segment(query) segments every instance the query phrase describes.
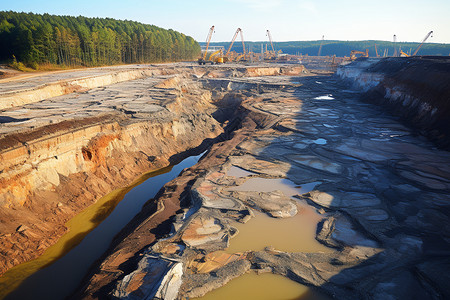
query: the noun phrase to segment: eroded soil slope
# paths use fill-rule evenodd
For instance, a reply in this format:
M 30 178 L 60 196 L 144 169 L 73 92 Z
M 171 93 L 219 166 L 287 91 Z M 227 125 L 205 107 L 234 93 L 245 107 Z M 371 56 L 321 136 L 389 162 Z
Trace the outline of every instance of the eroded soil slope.
M 240 77 L 247 76 L 276 75 L 283 73 L 300 74 L 307 71 L 301 66 L 271 67 L 218 67 L 200 68 L 185 63 L 159 66 L 134 66 L 101 68 L 50 74 L 0 83 L 0 101 L 2 105 L 0 135 L 0 274 L 15 265 L 38 256 L 66 231 L 65 222 L 84 208 L 112 190 L 126 185 L 145 172 L 166 166 L 199 145 L 206 140 L 214 138 L 223 132 L 222 125 L 212 115 L 220 116 L 211 93 L 198 79 L 228 76 Z

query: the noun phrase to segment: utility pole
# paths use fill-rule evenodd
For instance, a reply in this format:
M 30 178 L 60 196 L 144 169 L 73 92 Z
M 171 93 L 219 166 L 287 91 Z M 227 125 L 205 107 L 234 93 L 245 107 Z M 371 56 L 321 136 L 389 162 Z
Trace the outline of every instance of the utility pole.
M 393 57 L 397 57 L 398 55 L 396 45 L 397 41 L 397 37 L 394 33 L 393 37 L 393 41 L 394 49 Z

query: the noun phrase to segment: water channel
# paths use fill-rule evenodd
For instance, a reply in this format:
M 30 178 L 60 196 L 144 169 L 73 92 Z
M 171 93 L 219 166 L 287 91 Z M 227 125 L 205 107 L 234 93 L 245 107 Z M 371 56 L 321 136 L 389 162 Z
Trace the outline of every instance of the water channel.
M 164 184 L 176 178 L 182 170 L 195 165 L 203 154 L 188 157 L 176 165 L 145 174 L 129 186 L 112 192 L 102 198 L 65 224 L 69 227 L 70 231 L 51 247 L 39 258 L 12 268 L 0 278 L 0 287 L 3 292 L 0 298 L 9 292 L 5 299 L 63 299 L 73 293 L 91 266 L 107 249 L 115 235 L 137 214 L 148 200 L 154 197 Z

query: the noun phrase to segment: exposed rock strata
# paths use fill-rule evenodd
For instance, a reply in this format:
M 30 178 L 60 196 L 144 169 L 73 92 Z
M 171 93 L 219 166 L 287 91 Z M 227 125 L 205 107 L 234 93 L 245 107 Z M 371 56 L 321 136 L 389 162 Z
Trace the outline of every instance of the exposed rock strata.
M 96 268 L 77 297 L 96 298 L 117 293 L 121 282 L 135 271 L 134 267 L 142 262 L 142 255 L 159 255 L 183 262 L 183 275 L 178 298 L 197 297 L 252 269 L 283 275 L 295 281 L 312 286 L 338 299 L 395 298 L 444 298 L 448 293 L 442 279 L 435 276 L 437 272 L 448 279 L 443 267 L 448 266 L 449 227 L 448 216 L 448 185 L 450 156 L 448 152 L 436 150 L 433 145 L 413 135 L 409 129 L 378 109 L 359 101 L 359 94 L 348 90 L 335 77 L 295 78 L 301 85 L 289 85 L 288 78 L 273 79 L 268 86 L 258 86 L 250 79 L 249 88 L 234 102 L 227 98 L 226 103 L 240 103 L 243 120 L 242 127 L 233 133 L 230 139 L 214 145 L 205 158 L 167 185 L 157 202 L 169 209 L 147 215 L 145 211 L 122 234 L 101 264 Z M 271 246 L 262 251 L 247 251 L 242 253 L 222 254 L 227 246 L 239 232 L 233 230 L 233 222 L 245 223 L 253 217 L 252 209 L 270 212 L 281 211 L 287 202 L 278 192 L 242 191 L 236 192 L 232 189 L 253 178 L 277 179 L 285 177 L 301 187 L 314 184 L 314 190 L 295 195 L 303 204 L 317 209 L 324 218 L 318 225 L 316 239 L 330 247 L 330 252 L 297 253 L 281 251 Z M 170 228 L 160 233 L 164 240 L 148 233 L 158 226 L 162 212 L 173 215 Z M 235 177 L 226 175 L 233 165 L 249 172 L 245 177 Z M 227 90 L 222 80 L 213 92 L 219 94 Z M 327 99 L 319 98 L 322 94 L 331 95 Z M 207 224 L 204 228 L 199 227 L 200 222 Z
M 448 99 L 450 99 L 450 59 L 446 57 L 423 57 L 368 59 L 359 59 L 351 64 L 339 68 L 337 74 L 344 78 L 352 80 L 357 86 L 367 92 L 366 99 L 371 102 L 385 105 L 397 115 L 401 116 L 406 122 L 421 131 L 421 133 L 445 149 L 450 149 L 450 130 L 448 124 L 448 117 L 450 113 L 450 105 Z

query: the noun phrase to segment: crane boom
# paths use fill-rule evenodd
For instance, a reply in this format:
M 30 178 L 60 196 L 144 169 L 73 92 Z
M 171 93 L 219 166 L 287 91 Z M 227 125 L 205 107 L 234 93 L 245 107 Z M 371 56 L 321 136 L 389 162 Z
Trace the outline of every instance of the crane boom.
M 269 30 L 266 31 L 270 42 L 273 53 L 275 53 L 274 49 L 273 44 L 272 38 Z
M 240 30 L 240 34 L 242 42 L 243 49 L 243 53 L 245 56 L 246 52 L 245 45 L 243 36 L 243 32 L 244 31 Z
M 412 55 L 415 56 L 418 52 L 424 43 L 433 33 L 433 31 L 430 31 L 425 37 L 422 41 L 421 43 Z
M 237 36 L 241 30 L 242 29 L 238 28 L 235 33 L 232 40 L 230 45 L 228 49 L 227 50 L 225 55 L 228 56 L 229 53 L 237 37 Z
M 214 31 L 214 25 L 210 28 L 206 41 L 206 48 L 202 58 L 204 62 L 205 59 L 206 61 L 206 57 L 208 49 L 212 35 Z

